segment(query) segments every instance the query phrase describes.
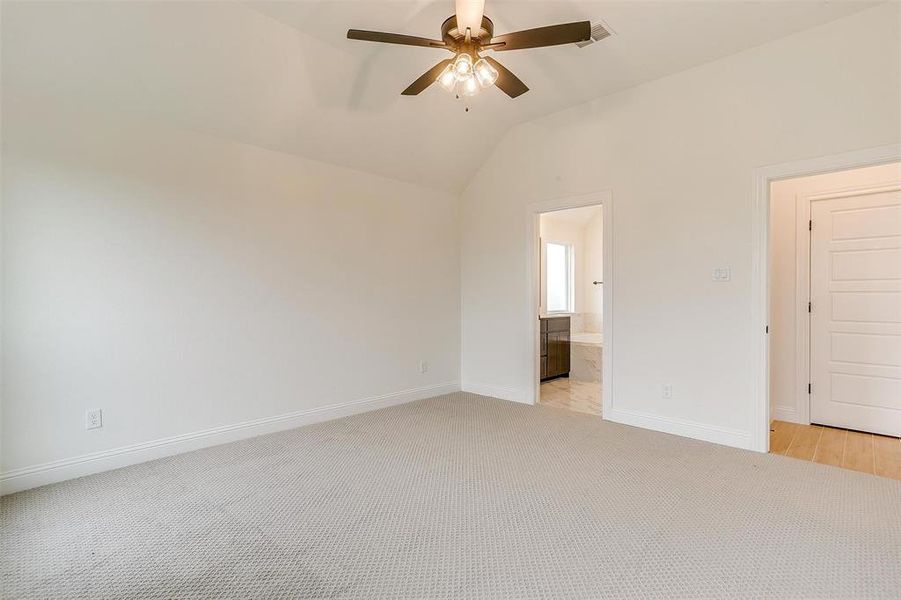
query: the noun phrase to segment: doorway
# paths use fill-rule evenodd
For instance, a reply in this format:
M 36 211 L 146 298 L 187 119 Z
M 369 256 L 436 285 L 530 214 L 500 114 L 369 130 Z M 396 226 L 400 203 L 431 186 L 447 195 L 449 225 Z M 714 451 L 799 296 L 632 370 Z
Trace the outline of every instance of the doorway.
M 533 341 L 532 361 L 534 368 L 531 384 L 533 404 L 601 416 L 606 408 L 612 405 L 612 377 L 610 372 L 612 345 L 612 240 L 611 236 L 612 215 L 610 194 L 605 192 L 581 197 L 559 199 L 530 206 L 529 257 L 530 329 Z
M 901 163 L 897 162 L 772 181 L 769 192 L 769 389 L 771 421 L 771 451 L 818 462 L 901 478 L 901 357 Z

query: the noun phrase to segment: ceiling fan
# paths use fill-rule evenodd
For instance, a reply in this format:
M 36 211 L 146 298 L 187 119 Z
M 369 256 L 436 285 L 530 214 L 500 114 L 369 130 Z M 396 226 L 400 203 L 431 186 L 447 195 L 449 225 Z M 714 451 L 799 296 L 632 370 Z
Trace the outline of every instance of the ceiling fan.
M 456 57 L 441 61 L 417 79 L 403 91 L 402 95 L 418 95 L 436 81 L 444 88 L 463 96 L 473 96 L 482 89 L 495 85 L 510 97 L 515 98 L 528 91 L 528 87 L 515 75 L 492 57 L 482 57 L 481 52 L 489 50 L 504 51 L 543 47 L 588 41 L 591 36 L 591 24 L 587 21 L 548 26 L 495 36 L 493 23 L 484 13 L 484 0 L 456 0 L 456 13 L 444 21 L 441 27 L 441 40 L 437 40 L 399 34 L 351 29 L 347 33 L 348 39 L 443 49 L 452 52 Z

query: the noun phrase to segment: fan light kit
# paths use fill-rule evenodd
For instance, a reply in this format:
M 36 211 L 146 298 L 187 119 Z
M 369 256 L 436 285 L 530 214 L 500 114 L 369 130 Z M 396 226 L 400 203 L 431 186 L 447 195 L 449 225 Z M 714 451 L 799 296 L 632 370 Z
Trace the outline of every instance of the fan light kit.
M 437 81 L 442 88 L 459 96 L 468 97 L 494 85 L 513 99 L 529 90 L 517 76 L 491 57 L 482 57 L 480 53 L 487 50 L 500 51 L 524 49 L 585 42 L 591 40 L 591 24 L 586 21 L 543 27 L 506 34 L 495 37 L 492 21 L 483 14 L 484 0 L 456 0 L 456 13 L 444 21 L 441 28 L 441 40 L 436 40 L 407 35 L 350 29 L 347 33 L 348 39 L 445 49 L 455 54 L 454 58 L 441 61 L 421 76 L 403 91 L 402 95 L 417 95 Z
M 457 55 L 453 62 L 447 65 L 438 77 L 438 83 L 446 90 L 450 92 L 456 91 L 458 95 L 471 96 L 477 93 L 482 89 L 494 85 L 497 80 L 499 73 L 485 58 L 477 58 L 473 64 L 473 58 L 468 54 L 462 53 Z

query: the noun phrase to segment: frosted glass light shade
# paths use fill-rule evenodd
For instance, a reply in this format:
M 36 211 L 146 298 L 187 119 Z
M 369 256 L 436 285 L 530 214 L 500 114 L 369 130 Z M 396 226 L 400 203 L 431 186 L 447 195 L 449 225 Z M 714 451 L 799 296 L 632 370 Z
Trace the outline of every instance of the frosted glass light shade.
M 473 64 L 472 57 L 468 54 L 462 53 L 457 55 L 456 59 L 454 61 L 453 66 L 455 75 L 458 81 L 463 81 L 472 75 L 472 68 Z
M 499 74 L 496 68 L 495 68 L 486 60 L 481 58 L 474 64 L 473 71 L 479 83 L 482 87 L 489 87 L 495 83 Z
M 469 77 L 460 81 L 460 91 L 463 96 L 472 96 L 479 92 L 481 88 L 475 76 L 470 75 Z
M 446 91 L 453 91 L 456 83 L 456 77 L 453 63 L 452 63 L 447 65 L 447 66 L 438 77 L 438 82 Z

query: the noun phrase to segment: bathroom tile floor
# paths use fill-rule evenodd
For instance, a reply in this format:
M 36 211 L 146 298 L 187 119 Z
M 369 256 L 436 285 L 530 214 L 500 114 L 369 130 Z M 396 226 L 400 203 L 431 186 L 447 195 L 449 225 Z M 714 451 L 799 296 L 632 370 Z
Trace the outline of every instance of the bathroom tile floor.
M 557 408 L 562 408 L 589 414 L 601 415 L 602 411 L 601 394 L 601 383 L 595 382 L 574 380 L 570 378 L 558 378 L 541 384 L 540 391 L 540 404 Z

